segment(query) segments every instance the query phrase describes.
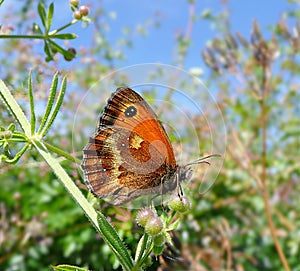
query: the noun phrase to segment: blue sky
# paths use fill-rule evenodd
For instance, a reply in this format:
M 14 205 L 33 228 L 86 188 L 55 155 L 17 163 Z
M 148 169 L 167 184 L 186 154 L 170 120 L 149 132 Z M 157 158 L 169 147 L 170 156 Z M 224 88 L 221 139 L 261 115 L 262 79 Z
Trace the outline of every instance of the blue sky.
M 154 14 L 159 12 L 161 17 L 161 24 L 159 28 L 152 26 L 148 27 L 146 36 L 142 36 L 136 33 L 132 35 L 133 44 L 133 48 L 127 49 L 121 48 L 124 52 L 127 58 L 125 62 L 116 63 L 120 66 L 138 64 L 150 62 L 160 62 L 166 64 L 173 64 L 177 60 L 175 47 L 176 33 L 180 32 L 184 33 L 186 29 L 188 22 L 189 5 L 187 0 L 180 0 L 176 1 L 172 0 L 147 0 L 143 1 L 137 0 L 129 0 L 125 1 L 115 0 L 106 0 L 99 2 L 104 10 L 115 14 L 116 18 L 106 18 L 108 24 L 110 29 L 106 34 L 106 36 L 113 46 L 122 36 L 122 28 L 127 27 L 135 29 L 139 25 L 144 25 L 147 20 L 153 20 Z M 231 15 L 230 14 L 231 28 L 233 33 L 238 31 L 248 38 L 253 20 L 257 19 L 264 33 L 268 26 L 278 21 L 284 11 L 291 9 L 292 5 L 284 0 L 267 0 L 263 1 L 255 0 L 230 0 L 228 4 Z M 218 30 L 214 28 L 211 22 L 201 20 L 197 20 L 193 25 L 191 35 L 191 45 L 188 50 L 184 68 L 188 69 L 191 67 L 204 66 L 200 53 L 207 41 L 218 35 Z M 56 13 L 54 25 L 61 25 L 69 21 L 72 15 L 68 0 L 54 0 Z M 195 9 L 195 15 L 200 16 L 204 10 L 211 10 L 214 15 L 218 14 L 224 9 L 220 0 L 196 0 Z M 82 29 L 76 25 L 72 30 L 78 34 L 78 38 L 70 43 L 72 46 L 77 47 L 90 45 L 94 29 L 92 23 L 88 28 Z M 0 9 L 0 23 L 6 23 L 2 15 L 8 11 L 11 7 L 17 7 L 19 2 L 14 0 L 6 0 Z M 89 4 L 88 0 L 81 0 L 80 4 Z M 52 1 L 45 1 L 48 4 Z
M 136 25 L 141 24 L 147 19 L 152 17 L 155 11 L 160 11 L 162 18 L 160 28 L 150 27 L 146 37 L 135 36 L 133 49 L 126 50 L 126 54 L 128 58 L 126 64 L 134 64 L 146 62 L 160 62 L 170 64 L 176 59 L 174 46 L 176 33 L 180 31 L 185 32 L 188 21 L 188 17 L 189 7 L 187 1 L 182 0 L 178 1 L 169 0 L 163 1 L 155 0 L 149 1 L 139 1 L 135 0 L 123 1 L 104 1 L 103 4 L 104 9 L 116 12 L 117 16 L 115 20 L 111 21 L 111 30 L 108 36 L 111 41 L 116 40 L 120 34 L 120 30 L 123 26 L 136 27 Z M 278 21 L 283 11 L 287 9 L 288 5 L 286 1 L 280 0 L 275 1 L 269 0 L 263 1 L 253 0 L 249 1 L 231 0 L 229 3 L 233 33 L 237 31 L 243 34 L 244 36 L 249 37 L 251 26 L 254 19 L 257 19 L 262 26 L 263 30 Z M 208 40 L 218 35 L 217 31 L 210 22 L 202 21 L 198 21 L 193 24 L 191 36 L 191 43 L 185 64 L 187 68 L 197 66 L 202 63 L 200 51 Z M 219 1 L 206 1 L 196 1 L 196 9 L 195 13 L 198 17 L 204 10 L 210 9 L 215 15 L 222 11 L 222 6 Z

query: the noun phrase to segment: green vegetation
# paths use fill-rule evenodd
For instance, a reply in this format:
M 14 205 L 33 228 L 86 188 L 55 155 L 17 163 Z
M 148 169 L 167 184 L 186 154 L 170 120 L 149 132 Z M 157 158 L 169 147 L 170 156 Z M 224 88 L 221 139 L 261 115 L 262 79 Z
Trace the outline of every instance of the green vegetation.
M 227 147 L 223 166 L 213 186 L 204 194 L 199 195 L 200 183 L 192 182 L 185 189 L 184 203 L 173 197 L 171 204 L 153 209 L 132 210 L 109 205 L 103 200 L 97 200 L 88 193 L 83 181 L 80 166 L 82 152 L 73 145 L 84 146 L 87 140 L 85 128 L 90 129 L 85 121 L 73 123 L 77 108 L 88 89 L 104 76 L 122 65 L 126 58 L 126 49 L 131 48 L 135 41 L 125 28 L 117 43 L 113 44 L 107 37 L 110 19 L 113 15 L 96 3 L 89 8 L 76 1 L 71 0 L 69 6 L 70 16 L 63 25 L 55 28 L 58 2 L 18 1 L 19 7 L 5 13 L 8 20 L 0 23 L 0 186 L 0 270 L 158 270 L 224 270 L 251 271 L 257 270 L 300 271 L 300 86 L 299 82 L 300 62 L 300 12 L 285 11 L 281 19 L 267 29 L 262 29 L 257 21 L 253 22 L 249 37 L 231 31 L 229 14 L 225 4 L 223 13 L 216 15 L 207 10 L 197 17 L 194 13 L 195 1 L 189 1 L 190 11 L 186 33 L 178 36 L 175 45 L 177 56 L 174 63 L 182 69 L 192 42 L 190 35 L 191 25 L 208 21 L 218 29 L 218 36 L 207 42 L 207 46 L 199 49 L 209 72 L 202 80 L 208 88 L 218 90 L 214 95 L 219 109 L 211 108 L 210 117 L 214 118 L 218 109 L 222 113 L 227 129 Z M 93 33 L 91 45 L 75 46 L 73 42 L 85 44 L 77 33 L 85 30 L 91 21 L 98 30 Z M 199 115 L 194 123 L 203 148 L 207 147 L 207 132 L 196 125 L 202 119 Z M 181 143 L 187 145 L 192 143 L 193 133 L 187 128 Z M 106 100 L 99 100 L 90 110 L 97 113 Z M 195 82 L 181 82 L 184 89 L 191 92 Z M 138 27 L 138 33 L 144 35 L 149 26 L 148 22 Z M 151 75 L 153 80 L 161 75 L 158 69 Z M 170 135 L 173 144 L 177 146 L 176 136 Z M 200 53 L 195 59 L 197 67 L 201 57 Z M 19 35 L 12 33 L 15 28 L 23 33 Z M 154 89 L 146 98 L 157 95 Z M 199 69 L 194 69 L 193 74 L 200 76 Z M 158 27 L 160 23 L 155 19 L 151 22 Z M 6 2 L 0 0 L 0 10 Z M 33 20 L 32 13 L 38 15 Z

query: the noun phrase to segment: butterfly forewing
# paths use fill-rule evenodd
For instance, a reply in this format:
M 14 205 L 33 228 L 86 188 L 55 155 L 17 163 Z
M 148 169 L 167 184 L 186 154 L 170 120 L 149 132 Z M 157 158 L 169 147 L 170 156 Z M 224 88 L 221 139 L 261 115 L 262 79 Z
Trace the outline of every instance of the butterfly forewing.
M 110 195 L 115 197 L 114 203 L 121 204 L 142 194 L 147 194 L 149 189 L 159 187 L 160 184 L 173 176 L 176 171 L 177 166 L 172 147 L 164 129 L 158 120 L 156 115 L 150 107 L 141 96 L 129 88 L 119 88 L 111 97 L 100 118 L 97 132 L 95 136 L 91 138 L 89 142 L 82 152 L 84 153 L 82 167 L 84 171 L 85 180 L 90 190 L 98 197 L 104 197 Z

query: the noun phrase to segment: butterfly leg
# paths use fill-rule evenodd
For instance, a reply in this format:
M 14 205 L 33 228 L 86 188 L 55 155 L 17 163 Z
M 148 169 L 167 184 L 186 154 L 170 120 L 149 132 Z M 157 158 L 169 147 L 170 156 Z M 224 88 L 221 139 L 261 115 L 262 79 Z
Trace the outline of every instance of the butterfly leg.
M 161 182 L 160 186 L 161 190 L 161 204 L 163 211 L 165 210 L 163 202 L 163 187 L 164 181 L 163 183 L 163 178 L 161 178 Z
M 177 174 L 175 175 L 176 181 L 177 193 L 178 197 L 182 200 L 183 195 L 184 195 L 182 187 L 179 180 L 179 174 Z

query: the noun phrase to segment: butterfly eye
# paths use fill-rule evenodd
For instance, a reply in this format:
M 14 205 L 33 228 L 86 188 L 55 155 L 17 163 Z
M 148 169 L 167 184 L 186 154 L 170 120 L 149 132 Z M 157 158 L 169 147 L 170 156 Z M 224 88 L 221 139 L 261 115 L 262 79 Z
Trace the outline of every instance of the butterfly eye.
M 125 111 L 125 116 L 128 117 L 132 117 L 136 115 L 137 114 L 137 110 L 136 107 L 132 106 L 129 106 Z

